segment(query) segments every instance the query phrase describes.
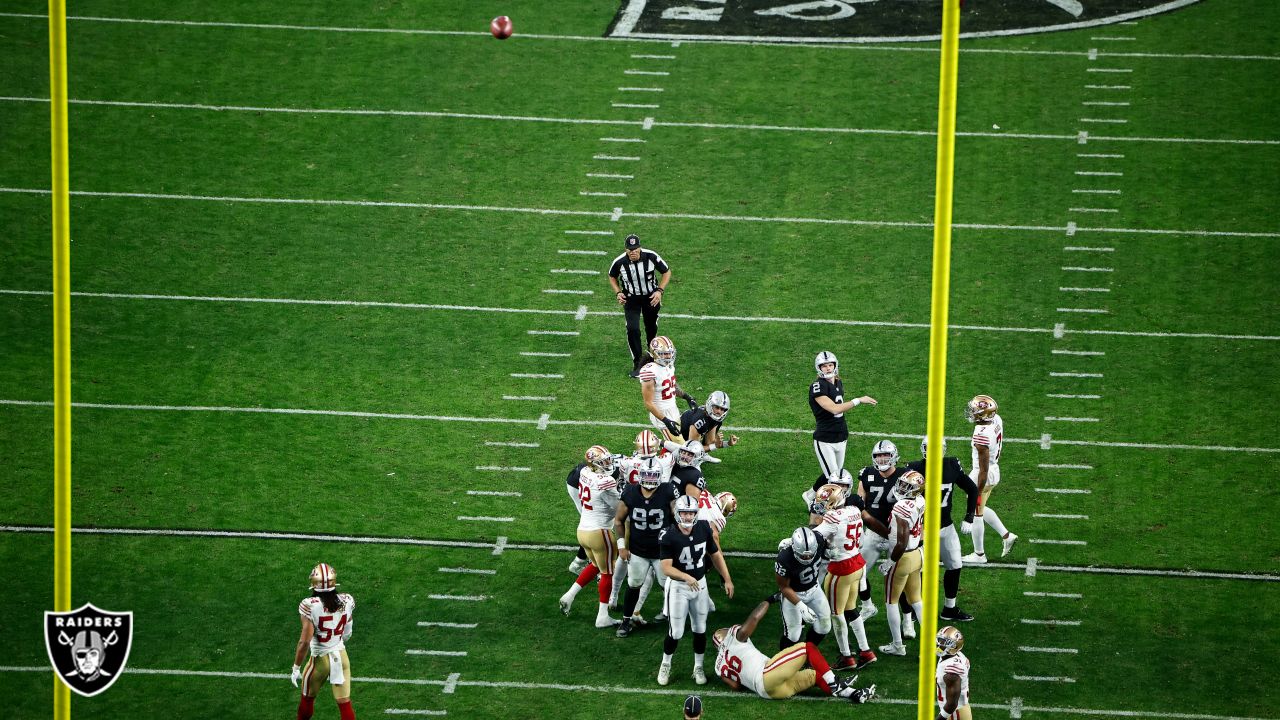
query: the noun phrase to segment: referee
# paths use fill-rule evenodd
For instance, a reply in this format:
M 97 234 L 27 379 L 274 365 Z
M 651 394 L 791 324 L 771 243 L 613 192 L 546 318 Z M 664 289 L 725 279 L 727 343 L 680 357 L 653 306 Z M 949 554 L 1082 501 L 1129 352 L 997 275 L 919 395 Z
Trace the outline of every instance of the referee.
M 609 281 L 619 304 L 624 306 L 628 343 L 633 362 L 631 377 L 637 377 L 645 355 L 644 350 L 657 334 L 658 316 L 667 285 L 670 281 L 671 273 L 669 267 L 657 253 L 641 248 L 638 235 L 632 234 L 625 238 L 625 252 L 613 260 L 608 273 Z M 640 343 L 640 319 L 642 314 L 644 319 L 646 343 L 643 347 Z

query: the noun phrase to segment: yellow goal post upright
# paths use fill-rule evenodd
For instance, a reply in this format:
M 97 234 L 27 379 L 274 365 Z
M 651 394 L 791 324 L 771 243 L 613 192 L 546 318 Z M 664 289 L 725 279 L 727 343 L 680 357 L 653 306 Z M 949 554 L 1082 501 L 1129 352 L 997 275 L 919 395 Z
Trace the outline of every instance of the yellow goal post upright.
M 65 0 L 49 0 L 50 76 L 52 168 L 53 287 L 54 429 L 54 610 L 60 612 L 71 611 L 71 539 L 70 516 L 71 493 L 70 414 L 70 368 L 69 187 L 66 16 Z M 59 676 L 54 672 L 53 720 L 70 720 L 70 691 Z
M 934 639 L 937 631 L 940 504 L 945 409 L 946 357 L 949 301 L 950 258 L 954 165 L 960 0 L 943 0 L 937 144 L 936 184 L 931 296 L 930 348 L 928 395 L 927 433 L 928 448 L 934 449 L 926 457 L 926 509 L 924 518 L 923 615 L 920 619 L 920 651 L 918 681 L 918 720 L 935 720 L 937 713 L 935 694 L 936 657 Z

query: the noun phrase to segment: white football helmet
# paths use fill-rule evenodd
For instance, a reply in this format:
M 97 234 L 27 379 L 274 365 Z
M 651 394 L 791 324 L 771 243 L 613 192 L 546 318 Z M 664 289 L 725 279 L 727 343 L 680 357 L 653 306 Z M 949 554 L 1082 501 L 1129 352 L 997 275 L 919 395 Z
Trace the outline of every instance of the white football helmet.
M 658 488 L 662 480 L 663 472 L 663 468 L 657 459 L 651 456 L 645 459 L 638 469 L 638 483 L 643 489 L 652 490 Z
M 635 439 L 635 453 L 638 457 L 645 458 L 652 457 L 657 455 L 661 446 L 657 437 L 651 430 L 646 429 L 639 432 Z
M 819 548 L 817 536 L 809 527 L 799 527 L 792 533 L 790 546 L 795 557 L 801 564 L 808 565 L 812 564 L 817 556 Z
M 857 494 L 855 490 L 854 479 L 850 472 L 846 469 L 842 468 L 839 474 L 834 478 L 828 478 L 828 482 L 841 488 L 844 491 L 846 499 Z
M 336 581 L 336 573 L 330 565 L 322 562 L 316 565 L 311 572 L 310 577 L 310 588 L 314 591 L 325 592 L 334 590 L 338 585 Z
M 820 377 L 826 379 L 831 380 L 837 377 L 839 373 L 839 368 L 838 361 L 835 355 L 828 351 L 822 351 L 817 354 L 814 363 L 815 369 Z M 833 369 L 827 373 L 822 370 L 822 365 L 829 363 L 834 365 Z
M 686 495 L 681 495 L 677 500 L 675 504 L 675 511 L 678 524 L 685 529 L 692 529 L 697 521 L 698 507 L 698 501 L 693 497 Z
M 887 472 L 893 469 L 900 459 L 900 455 L 896 446 L 892 441 L 885 439 L 879 441 L 874 445 L 872 455 L 873 463 L 877 470 L 883 472 Z M 888 456 L 887 460 L 881 460 L 880 456 Z
M 718 390 L 712 392 L 709 396 L 706 403 L 707 411 L 710 417 L 717 422 L 723 421 L 730 409 L 730 399 L 727 393 Z
M 614 459 L 608 449 L 600 445 L 594 445 L 587 450 L 584 456 L 584 459 L 587 466 L 598 473 L 607 474 L 612 474 L 614 467 Z
M 738 502 L 735 496 L 729 491 L 717 493 L 715 497 L 720 509 L 726 520 L 735 514 L 738 507 Z
M 965 414 L 966 419 L 972 423 L 985 422 L 991 420 L 998 411 L 998 406 L 995 400 L 991 397 L 987 395 L 977 395 L 969 401 L 966 407 Z
M 927 458 L 927 446 L 928 442 L 927 437 L 922 439 L 920 447 L 922 458 Z M 941 443 L 942 453 L 945 457 L 947 450 L 947 442 L 944 436 Z
M 666 336 L 658 336 L 653 338 L 649 345 L 650 354 L 656 363 L 665 367 L 673 367 L 675 362 L 676 354 L 676 350 L 672 341 Z
M 699 440 L 689 440 L 678 450 L 676 461 L 678 465 L 689 467 L 698 467 L 704 454 L 704 447 Z
M 895 486 L 894 493 L 898 499 L 911 499 L 920 496 L 923 492 L 925 483 L 924 478 L 919 472 L 913 471 L 909 471 L 900 476 Z

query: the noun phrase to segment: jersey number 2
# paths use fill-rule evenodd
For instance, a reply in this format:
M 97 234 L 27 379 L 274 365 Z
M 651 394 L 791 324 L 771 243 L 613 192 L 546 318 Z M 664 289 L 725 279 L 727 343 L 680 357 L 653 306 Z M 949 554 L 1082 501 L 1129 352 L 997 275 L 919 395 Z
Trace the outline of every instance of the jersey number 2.
M 579 499 L 584 510 L 594 510 L 590 503 L 591 499 L 591 491 L 588 485 L 582 484 L 579 489 Z

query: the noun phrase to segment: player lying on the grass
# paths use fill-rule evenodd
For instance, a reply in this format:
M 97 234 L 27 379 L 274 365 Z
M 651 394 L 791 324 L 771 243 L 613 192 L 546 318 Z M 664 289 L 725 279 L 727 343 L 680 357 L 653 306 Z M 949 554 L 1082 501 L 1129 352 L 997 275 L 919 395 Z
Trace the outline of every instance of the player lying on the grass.
M 922 617 L 923 605 L 921 595 L 922 551 L 921 547 L 924 509 L 924 478 L 919 472 L 907 471 L 899 479 L 894 491 L 898 499 L 892 510 L 892 525 L 889 537 L 891 545 L 889 556 L 881 560 L 880 571 L 885 576 L 886 610 L 892 642 L 879 648 L 884 654 L 905 655 L 906 651 L 902 641 L 902 615 L 897 602 L 904 592 L 916 615 Z
M 982 564 L 987 562 L 984 545 L 985 525 L 990 525 L 1002 538 L 1002 558 L 1008 554 L 1019 537 L 1007 530 L 996 512 L 989 507 L 990 496 L 1001 479 L 999 463 L 1002 454 L 1003 436 L 1003 421 L 999 414 L 996 401 L 988 395 L 977 395 L 968 402 L 965 413 L 966 419 L 975 424 L 971 440 L 973 466 L 971 472 L 976 483 L 979 496 L 976 513 L 976 523 L 972 529 L 973 553 L 962 557 L 965 564 Z
M 957 487 L 965 493 L 967 504 L 965 517 L 960 532 L 970 533 L 976 512 L 978 496 L 976 485 L 964 472 L 957 457 L 946 456 L 947 445 L 944 437 L 942 445 L 941 514 L 941 524 L 939 540 L 941 560 L 944 567 L 943 582 L 945 599 L 943 608 L 940 613 L 941 618 L 952 621 L 968 621 L 974 618 L 956 606 L 960 577 L 963 566 L 959 538 L 951 516 L 953 496 Z M 919 472 L 927 478 L 927 438 L 921 441 L 921 460 L 906 464 L 907 468 Z
M 963 636 L 958 629 L 948 626 L 939 630 L 936 637 L 936 644 L 938 659 L 935 675 L 936 695 L 939 710 L 937 720 L 972 720 L 969 697 L 969 677 L 970 663 L 967 657 L 961 652 L 964 642 Z
M 624 601 L 622 622 L 616 632 L 617 637 L 626 638 L 636 625 L 636 612 L 641 596 L 641 589 L 655 573 L 660 586 L 665 588 L 666 576 L 661 570 L 659 534 L 672 523 L 674 504 L 679 494 L 674 485 L 663 481 L 663 470 L 655 457 L 649 457 L 639 469 L 638 484 L 624 489 L 614 517 L 614 532 L 618 538 L 619 556 L 627 569 L 626 580 L 628 586 Z
M 599 575 L 599 605 L 595 624 L 597 628 L 612 627 L 620 622 L 608 616 L 608 609 L 616 551 L 616 542 L 613 532 L 615 511 L 620 498 L 614 473 L 614 458 L 604 446 L 594 445 L 585 452 L 586 468 L 581 472 L 579 499 L 581 503 L 581 513 L 576 535 L 578 544 L 586 550 L 590 562 L 558 602 L 561 610 L 567 616 L 579 591 Z
M 860 537 L 863 531 L 861 500 L 856 494 L 846 499 L 843 488 L 830 483 L 820 489 L 810 510 L 811 517 L 821 515 L 821 520 L 813 532 L 824 539 L 825 555 L 828 561 L 827 573 L 823 581 L 823 592 L 833 620 L 839 655 L 836 665 L 838 669 L 853 667 L 860 669 L 876 661 L 876 655 L 871 651 L 865 632 L 864 621 L 856 606 L 857 592 L 864 573 L 865 562 L 860 552 Z M 855 660 L 849 642 L 850 625 L 858 645 L 858 653 Z
M 730 399 L 727 393 L 717 390 L 710 393 L 706 405 L 702 407 L 695 406 L 684 412 L 680 417 L 681 435 L 686 440 L 700 440 L 708 451 L 718 448 L 735 446 L 739 441 L 739 437 L 731 434 L 725 436 L 722 431 L 722 424 L 730 408 Z
M 301 695 L 297 711 L 298 720 L 310 720 L 314 711 L 314 700 L 319 689 L 326 681 L 330 684 L 342 720 L 355 720 L 355 714 L 351 704 L 351 669 L 345 646 L 353 631 L 354 600 L 349 593 L 337 593 L 336 571 L 328 564 L 320 563 L 313 568 L 310 577 L 311 595 L 300 602 L 301 632 L 297 645 L 290 678 L 295 688 L 301 683 Z M 310 657 L 304 669 L 300 667 L 309 647 Z
M 682 440 L 680 428 L 680 413 L 674 399 L 682 398 L 692 406 L 696 405 L 694 398 L 679 387 L 675 374 L 676 348 L 667 336 L 657 336 L 650 343 L 650 354 L 653 360 L 642 367 L 638 376 L 641 383 L 642 397 L 652 425 L 664 435 L 667 440 L 678 441 Z
M 681 495 L 675 503 L 676 525 L 667 527 L 660 533 L 659 542 L 663 571 L 668 578 L 664 594 L 664 613 L 669 619 L 668 633 L 663 646 L 663 657 L 658 674 L 659 685 L 669 684 L 672 659 L 684 630 L 686 617 L 693 633 L 694 656 L 693 677 L 697 684 L 706 684 L 706 678 L 703 666 L 706 643 L 706 618 L 711 606 L 706 579 L 708 560 L 722 577 L 727 597 L 733 598 L 734 587 L 724 558 L 707 523 L 697 519 L 698 506 L 695 498 Z
M 724 683 L 734 690 L 746 689 L 766 699 L 786 699 L 817 685 L 824 693 L 847 699 L 854 703 L 865 703 L 875 696 L 875 685 L 860 690 L 853 686 L 858 676 L 838 681 L 821 653 L 813 643 L 798 643 L 782 650 L 771 657 L 765 655 L 756 648 L 750 639 L 761 619 L 765 617 L 771 604 L 781 598 L 781 593 L 776 593 L 767 600 L 758 604 L 742 624 L 716 630 L 713 637 L 717 652 L 715 671 Z

